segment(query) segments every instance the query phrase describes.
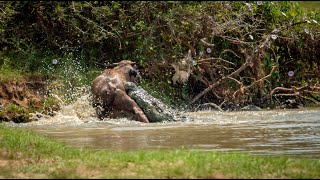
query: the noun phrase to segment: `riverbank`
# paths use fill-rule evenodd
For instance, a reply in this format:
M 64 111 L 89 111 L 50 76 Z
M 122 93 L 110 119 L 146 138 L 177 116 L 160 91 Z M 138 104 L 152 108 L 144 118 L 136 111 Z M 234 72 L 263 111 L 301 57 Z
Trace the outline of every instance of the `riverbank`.
M 35 116 L 36 113 L 40 113 L 44 115 L 54 115 L 54 111 L 58 111 L 60 108 L 59 99 L 50 96 L 48 88 L 48 84 L 44 76 L 39 76 L 31 75 L 17 78 L 13 77 L 7 78 L 3 80 L 0 80 L 0 122 L 5 121 L 5 122 L 12 121 L 18 123 L 23 123 L 32 121 L 37 119 Z
M 74 94 L 74 84 L 83 83 L 82 79 L 78 77 L 95 69 L 101 70 L 114 63 L 124 59 L 129 59 L 136 63 L 144 80 L 142 88 L 150 87 L 171 103 L 177 105 L 194 105 L 206 103 L 214 103 L 224 109 L 237 109 L 237 105 L 244 106 L 252 104 L 265 108 L 275 106 L 284 101 L 319 105 L 319 66 L 318 60 L 319 54 L 319 11 L 301 8 L 304 2 L 232 2 L 215 1 L 187 2 L 159 2 L 155 3 L 145 2 L 106 2 L 102 3 L 94 2 L 65 3 L 61 2 L 39 2 L 17 3 L 8 1 L 2 3 L 3 9 L 0 13 L 3 25 L 0 32 L 2 49 L 0 53 L 0 77 L 3 71 L 34 72 L 51 76 L 59 76 L 68 82 L 62 87 Z M 317 3 L 308 2 L 309 7 L 317 7 Z
M 155 3 L 145 2 L 81 2 L 77 3 L 51 2 L 34 2 L 18 3 L 8 1 L 0 3 L 4 8 L 0 13 L 3 25 L 0 32 L 2 49 L 0 53 L 0 112 L 0 121 L 29 122 L 34 116 L 29 113 L 53 115 L 60 105 L 70 104 L 77 99 L 79 94 L 86 93 L 93 79 L 107 67 L 124 59 L 129 59 L 136 63 L 143 79 L 139 85 L 152 95 L 166 103 L 174 106 L 192 109 L 202 105 L 229 111 L 239 110 L 257 106 L 264 109 L 283 108 L 299 108 L 299 106 L 320 106 L 319 70 L 320 66 L 317 58 L 320 54 L 319 27 L 320 18 L 319 13 L 314 7 L 318 7 L 319 3 L 307 2 L 261 2 L 213 2 L 208 1 L 194 2 L 159 2 Z M 29 96 L 17 91 L 23 90 L 32 93 L 23 83 L 27 75 L 32 77 L 36 74 L 45 79 L 45 94 L 41 97 L 36 94 Z M 17 79 L 11 83 L 1 83 L 10 77 Z M 310 9 L 301 8 L 307 4 Z M 16 117 L 13 112 L 19 112 Z
M 238 153 L 206 152 L 201 152 L 183 149 L 171 150 L 158 150 L 148 151 L 144 150 L 136 151 L 104 151 L 74 148 L 56 141 L 36 134 L 32 132 L 19 129 L 9 128 L 0 124 L 0 178 L 170 178 L 276 178 L 309 178 L 316 179 L 320 177 L 320 163 L 317 159 L 303 158 L 295 158 L 283 156 L 276 156 L 272 157 L 264 156 L 256 156 L 248 154 Z
M 34 121 L 36 121 L 45 116 L 53 116 L 65 105 L 75 102 L 81 95 L 90 94 L 88 87 L 90 87 L 88 83 L 81 86 L 76 86 L 68 87 L 65 85 L 74 80 L 72 78 L 67 80 L 67 82 L 63 82 L 63 79 L 55 77 L 46 78 L 44 75 L 29 75 L 22 73 L 19 78 L 9 77 L 0 80 L 0 122 L 7 122 L 12 121 L 16 123 L 24 123 Z M 252 104 L 245 106 L 230 106 L 223 109 L 215 103 L 211 103 L 195 104 L 191 107 L 182 107 L 183 110 L 192 112 L 205 110 L 220 111 L 254 111 L 266 109 L 295 109 L 307 107 L 314 107 L 316 106 L 305 105 L 300 102 L 295 101 L 295 99 L 278 101 L 279 106 L 273 107 L 262 108 Z M 146 83 L 141 85 L 148 89 L 148 93 L 152 94 L 152 88 L 146 86 Z M 164 102 L 169 102 L 168 97 L 160 99 Z M 79 79 L 84 78 L 85 72 L 83 75 L 79 75 Z M 87 82 L 91 82 L 92 76 L 91 79 L 87 79 Z M 83 90 L 85 86 L 87 89 Z M 180 107 L 173 107 L 178 109 Z

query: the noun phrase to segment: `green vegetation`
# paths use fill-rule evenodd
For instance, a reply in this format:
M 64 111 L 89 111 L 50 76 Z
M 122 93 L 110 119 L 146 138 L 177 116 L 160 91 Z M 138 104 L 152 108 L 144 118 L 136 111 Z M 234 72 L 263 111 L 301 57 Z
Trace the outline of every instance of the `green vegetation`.
M 29 116 L 29 110 L 20 106 L 13 104 L 8 104 L 5 109 L 1 111 L 0 112 L 0 122 L 5 120 L 8 119 L 12 120 L 14 122 L 18 123 L 22 122 L 26 122 L 30 121 Z
M 236 153 L 208 152 L 201 152 L 183 149 L 173 150 L 133 151 L 128 152 L 79 149 L 74 148 L 28 131 L 5 127 L 0 124 L 0 178 L 295 178 L 320 178 L 320 161 L 316 159 L 280 157 L 267 157 Z
M 49 115 L 60 109 L 60 105 L 74 102 L 78 96 L 88 92 L 92 80 L 109 64 L 125 59 L 129 59 L 138 63 L 143 78 L 140 85 L 153 95 L 169 104 L 191 105 L 198 103 L 213 102 L 226 109 L 236 109 L 251 103 L 263 107 L 278 107 L 291 98 L 305 105 L 319 105 L 320 99 L 319 75 L 320 39 L 320 16 L 318 2 L 262 1 L 261 4 L 255 1 L 159 1 L 155 2 L 141 1 L 0 1 L 0 121 L 29 122 L 30 113 L 37 111 Z M 76 149 L 30 132 L 5 127 L 0 123 L 0 178 L 320 178 L 320 161 L 316 159 L 280 157 L 263 157 L 237 153 L 201 152 L 181 149 L 173 150 L 119 152 Z M 173 85 L 173 75 L 188 77 L 184 81 Z M 305 8 L 298 5 L 304 4 Z
M 13 66 L 15 65 L 9 65 L 14 62 L 13 61 L 7 58 L 4 58 L 2 59 L 3 63 L 0 68 L 0 80 L 3 82 L 9 81 L 14 78 L 16 78 L 18 80 L 22 79 L 21 71 L 23 71 L 20 68 L 16 67 Z
M 129 59 L 138 63 L 143 78 L 140 85 L 153 95 L 168 104 L 192 106 L 208 102 L 217 104 L 223 109 L 236 110 L 251 103 L 264 108 L 282 107 L 289 100 L 294 100 L 300 105 L 318 106 L 320 102 L 319 72 L 320 42 L 319 34 L 320 12 L 315 9 L 310 10 L 307 6 L 317 6 L 317 2 L 275 1 L 161 1 L 154 2 L 144 1 L 49 1 L 0 1 L 0 8 L 0 79 L 6 81 L 12 77 L 18 79 L 39 74 L 45 78 L 47 87 L 47 97 L 54 93 L 65 103 L 72 103 L 82 92 L 87 92 L 92 80 L 109 64 L 125 59 Z M 178 77 L 178 84 L 173 83 L 173 76 Z

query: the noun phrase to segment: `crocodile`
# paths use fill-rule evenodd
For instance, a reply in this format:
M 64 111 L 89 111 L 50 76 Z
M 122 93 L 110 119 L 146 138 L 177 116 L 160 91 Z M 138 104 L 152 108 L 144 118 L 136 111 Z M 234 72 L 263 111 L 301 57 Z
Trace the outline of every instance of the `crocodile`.
M 151 95 L 146 91 L 132 82 L 128 82 L 125 84 L 125 88 L 127 93 L 138 105 L 144 112 L 150 122 L 179 121 L 184 121 L 190 118 L 188 117 L 187 117 L 179 112 L 178 112 L 172 108 Z

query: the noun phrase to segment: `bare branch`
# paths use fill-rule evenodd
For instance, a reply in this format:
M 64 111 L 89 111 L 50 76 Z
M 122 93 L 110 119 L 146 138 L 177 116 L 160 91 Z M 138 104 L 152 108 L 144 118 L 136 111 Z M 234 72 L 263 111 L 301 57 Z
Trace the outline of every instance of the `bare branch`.
M 226 36 L 219 36 L 222 38 L 229 41 L 234 43 L 235 44 L 248 44 L 249 45 L 255 43 L 253 42 L 248 42 L 242 41 L 237 38 L 230 37 Z
M 217 60 L 219 60 L 225 62 L 229 64 L 231 64 L 235 66 L 235 64 L 234 63 L 221 58 L 208 58 L 204 59 L 201 59 L 197 62 L 200 63 L 204 61 Z
M 205 45 L 210 47 L 214 47 L 215 45 L 216 44 L 212 44 L 205 41 L 207 41 L 207 38 L 202 38 L 200 41 Z
M 246 85 L 246 89 L 250 88 L 257 83 L 266 79 L 270 77 L 274 71 L 277 66 L 273 66 L 273 67 L 270 73 L 266 76 L 258 80 L 253 82 L 251 85 L 247 86 Z
M 234 78 L 233 78 L 229 76 L 225 77 L 229 79 L 230 79 L 236 82 L 237 84 L 241 86 L 242 84 L 243 86 L 243 83 Z
M 230 52 L 233 53 L 236 57 L 240 58 L 235 52 L 229 49 L 225 49 L 224 51 L 220 53 L 219 58 L 221 55 L 222 54 L 226 52 Z

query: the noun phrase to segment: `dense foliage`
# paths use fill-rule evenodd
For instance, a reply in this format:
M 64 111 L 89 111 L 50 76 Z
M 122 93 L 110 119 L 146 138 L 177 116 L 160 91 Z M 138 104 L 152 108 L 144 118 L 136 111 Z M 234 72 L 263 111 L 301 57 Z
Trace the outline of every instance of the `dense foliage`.
M 221 107 L 239 107 L 249 104 L 255 104 L 261 106 L 269 106 L 278 105 L 288 99 L 311 104 L 318 104 L 320 100 L 319 96 L 320 60 L 320 43 L 319 32 L 320 15 L 319 11 L 306 11 L 299 6 L 298 2 L 280 1 L 253 1 L 247 2 L 233 1 L 78 1 L 1 1 L 0 6 L 0 46 L 2 47 L 0 63 L 1 68 L 8 66 L 15 68 L 21 68 L 25 71 L 52 72 L 50 68 L 52 59 L 58 59 L 60 64 L 77 63 L 87 70 L 91 68 L 104 68 L 105 64 L 116 62 L 122 59 L 131 59 L 139 64 L 144 78 L 141 84 L 144 88 L 161 89 L 160 93 L 170 97 L 175 97 L 185 104 L 212 102 L 217 104 Z M 178 79 L 180 69 L 187 79 L 175 84 L 171 82 L 175 73 Z

